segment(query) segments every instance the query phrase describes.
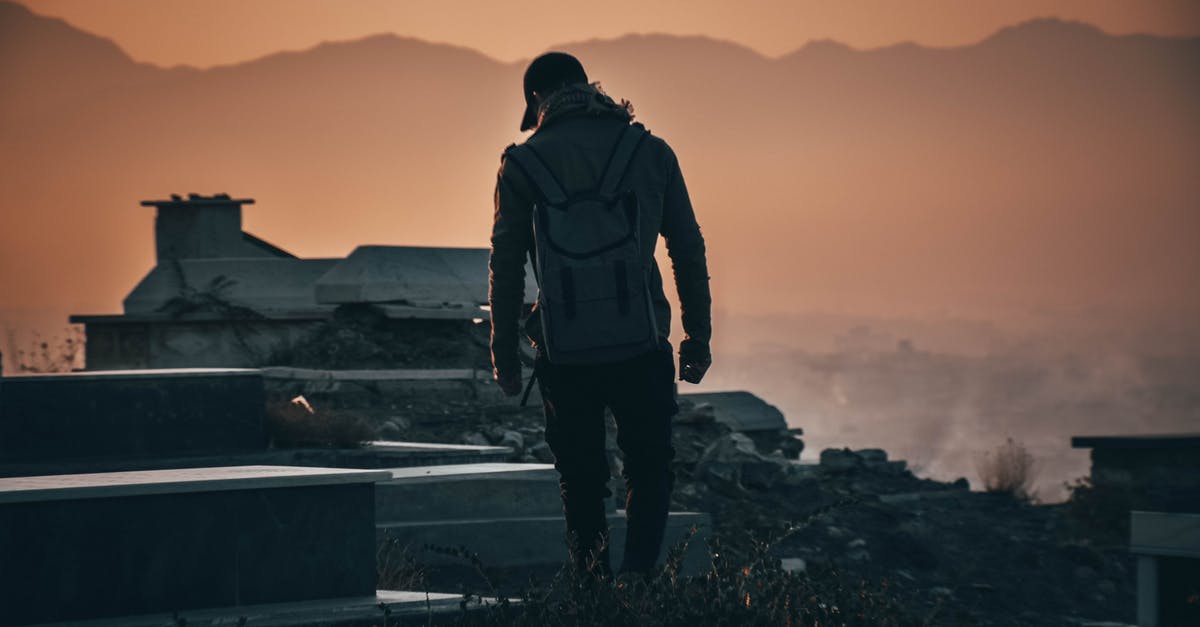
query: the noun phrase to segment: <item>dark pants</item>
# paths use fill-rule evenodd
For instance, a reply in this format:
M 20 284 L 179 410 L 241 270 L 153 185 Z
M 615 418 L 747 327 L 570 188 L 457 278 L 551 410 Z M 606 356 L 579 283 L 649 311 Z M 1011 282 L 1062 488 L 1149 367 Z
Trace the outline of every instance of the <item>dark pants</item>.
M 648 572 L 654 567 L 661 549 L 674 476 L 669 467 L 675 451 L 671 443 L 671 422 L 677 410 L 674 394 L 675 367 L 669 344 L 665 348 L 617 363 L 585 366 L 556 365 L 539 356 L 535 365 L 546 416 L 546 439 L 555 457 L 573 560 L 578 567 L 608 569 L 606 499 L 612 496 L 607 486 L 611 475 L 606 452 L 605 407 L 612 410 L 618 430 L 617 443 L 624 456 L 627 528 L 621 571 Z

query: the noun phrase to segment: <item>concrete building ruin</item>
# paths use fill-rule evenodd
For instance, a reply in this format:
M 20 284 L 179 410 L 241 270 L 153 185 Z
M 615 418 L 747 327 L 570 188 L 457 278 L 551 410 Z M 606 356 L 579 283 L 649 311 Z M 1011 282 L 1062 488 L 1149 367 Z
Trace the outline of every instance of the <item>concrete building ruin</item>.
M 301 258 L 242 230 L 242 206 L 255 203 L 253 199 L 191 194 L 140 203 L 156 209 L 155 230 L 156 264 L 124 299 L 122 315 L 73 315 L 70 321 L 85 325 L 87 370 L 193 367 L 253 367 L 294 358 L 294 351 L 312 347 L 314 333 L 335 320 L 340 312 L 369 310 L 373 327 L 387 329 L 399 345 L 408 337 L 463 338 L 461 347 L 451 338 L 435 351 L 442 360 L 432 367 L 466 367 L 479 358 L 478 337 L 472 337 L 472 325 L 486 318 L 488 249 L 391 246 L 359 246 L 346 258 Z M 531 303 L 537 291 L 531 273 L 527 273 L 527 300 Z M 402 361 L 403 357 L 379 356 L 383 361 Z

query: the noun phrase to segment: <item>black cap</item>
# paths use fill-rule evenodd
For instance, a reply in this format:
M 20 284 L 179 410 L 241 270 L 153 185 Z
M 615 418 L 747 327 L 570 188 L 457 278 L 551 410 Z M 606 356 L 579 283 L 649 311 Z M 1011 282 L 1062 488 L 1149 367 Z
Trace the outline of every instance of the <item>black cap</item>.
M 587 75 L 582 65 L 574 56 L 560 52 L 550 52 L 535 58 L 528 67 L 524 75 L 523 85 L 526 107 L 519 130 L 524 131 L 537 126 L 538 106 L 533 94 L 534 91 L 545 94 L 564 84 L 588 83 Z

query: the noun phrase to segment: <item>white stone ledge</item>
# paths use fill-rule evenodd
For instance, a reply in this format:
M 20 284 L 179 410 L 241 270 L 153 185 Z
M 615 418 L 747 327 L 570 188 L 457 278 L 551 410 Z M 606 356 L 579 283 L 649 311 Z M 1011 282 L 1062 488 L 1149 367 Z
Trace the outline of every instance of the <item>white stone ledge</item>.
M 318 486 L 346 484 L 373 483 L 392 479 L 388 471 L 256 465 L 178 469 L 0 478 L 0 504 L 142 496 L 149 495 Z
M 415 483 L 487 479 L 507 479 L 541 481 L 552 481 L 557 484 L 558 475 L 552 464 L 514 463 L 479 463 L 430 466 L 423 466 L 388 469 L 393 478 L 388 484 Z
M 4 375 L 4 379 L 47 380 L 97 380 L 185 378 L 248 376 L 261 376 L 261 370 L 246 368 L 172 368 L 168 369 L 141 369 L 81 371 L 66 373 L 25 373 Z
M 1200 558 L 1200 514 L 1133 511 L 1131 515 L 1131 552 L 1141 555 Z

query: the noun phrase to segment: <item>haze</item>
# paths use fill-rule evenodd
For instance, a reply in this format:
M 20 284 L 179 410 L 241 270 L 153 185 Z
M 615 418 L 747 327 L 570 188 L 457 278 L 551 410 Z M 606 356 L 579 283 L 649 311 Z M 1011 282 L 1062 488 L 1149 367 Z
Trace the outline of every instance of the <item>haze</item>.
M 560 15 L 541 3 L 464 5 L 457 14 L 432 11 L 424 3 L 377 3 L 245 2 L 29 2 L 40 13 L 65 16 L 64 23 L 0 1 L 0 324 L 60 328 L 67 314 L 118 312 L 121 300 L 153 263 L 152 213 L 137 200 L 193 192 L 255 197 L 245 216 L 247 230 L 301 256 L 342 256 L 360 244 L 487 246 L 495 170 L 502 147 L 519 138 L 521 58 L 551 47 L 574 51 L 614 97 L 632 99 L 638 118 L 678 152 L 711 250 L 718 362 L 710 386 L 748 388 L 779 404 L 815 445 L 886 446 L 901 457 L 959 459 L 942 472 L 968 474 L 970 447 L 1025 433 L 1051 455 L 1061 455 L 1064 437 L 1079 431 L 1187 430 L 1200 421 L 1200 245 L 1200 47 L 1194 3 L 1099 2 L 1021 3 L 759 3 L 739 13 L 713 3 L 648 3 L 646 8 Z M 643 31 L 699 32 L 708 36 L 623 35 Z M 1055 480 L 1080 470 L 1073 457 Z M 1087 20 L 1027 19 L 1048 14 Z
M 811 40 L 835 40 L 857 48 L 874 48 L 908 41 L 930 46 L 958 46 L 976 42 L 1003 27 L 1035 18 L 1048 17 L 1087 22 L 1113 34 L 1146 33 L 1173 36 L 1200 35 L 1200 4 L 1187 0 L 1162 1 L 1098 0 L 904 0 L 843 0 L 835 2 L 811 0 L 756 0 L 749 2 L 702 0 L 613 0 L 606 2 L 447 0 L 124 0 L 20 0 L 41 14 L 63 18 L 81 28 L 113 39 L 136 60 L 167 66 L 182 64 L 200 67 L 240 62 L 282 50 L 303 49 L 324 41 L 347 40 L 385 32 L 469 47 L 505 62 L 528 58 L 553 45 L 596 38 L 612 38 L 631 33 L 700 35 L 737 42 L 769 56 L 785 55 Z

